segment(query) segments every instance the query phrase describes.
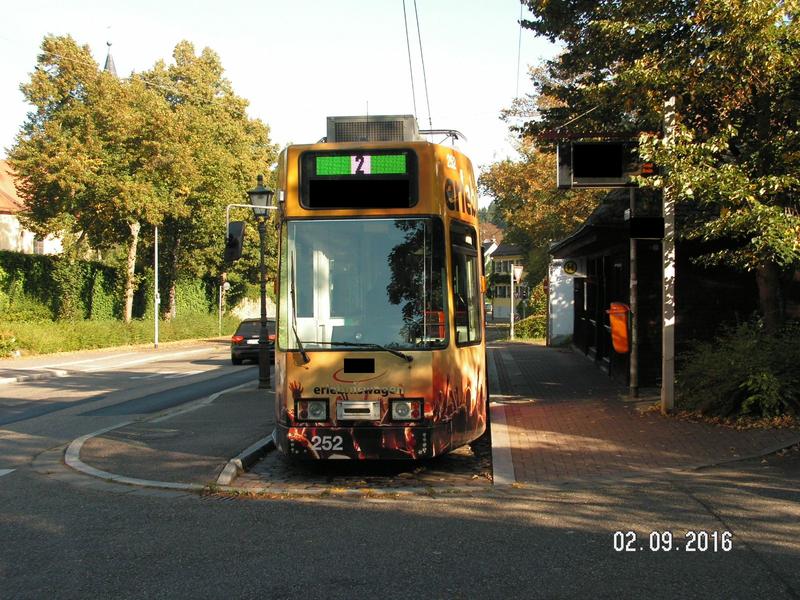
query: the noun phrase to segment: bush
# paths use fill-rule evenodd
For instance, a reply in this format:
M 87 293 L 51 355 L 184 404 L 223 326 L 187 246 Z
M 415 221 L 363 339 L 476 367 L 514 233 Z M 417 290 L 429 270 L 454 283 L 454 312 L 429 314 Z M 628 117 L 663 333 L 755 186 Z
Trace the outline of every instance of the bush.
M 50 306 L 41 300 L 29 294 L 24 291 L 23 280 L 14 278 L 8 288 L 7 307 L 2 313 L 3 319 L 15 321 L 35 322 L 48 320 L 52 320 L 52 311 Z
M 696 343 L 681 360 L 676 380 L 677 402 L 679 408 L 701 412 L 705 414 L 726 417 L 750 416 L 755 417 L 774 417 L 784 414 L 799 415 L 800 409 L 800 323 L 794 323 L 775 336 L 766 335 L 760 323 L 754 322 L 726 329 L 714 341 Z
M 18 345 L 14 334 L 8 331 L 0 331 L 0 358 L 11 356 L 18 350 Z
M 54 285 L 52 297 L 52 311 L 56 318 L 68 320 L 81 319 L 86 311 L 82 295 L 84 275 L 82 264 L 75 260 L 61 255 L 52 259 L 52 270 L 51 275 Z
M 176 282 L 176 291 L 177 315 L 208 315 L 212 307 L 208 304 L 210 295 L 207 290 L 205 283 L 200 279 L 187 279 Z
M 115 284 L 115 278 L 107 276 L 103 270 L 97 270 L 93 273 L 93 277 L 89 284 L 90 292 L 85 295 L 90 298 L 88 317 L 93 320 L 108 320 L 120 315 L 118 312 L 119 304 L 117 299 L 120 295 L 116 289 Z
M 543 282 L 531 289 L 530 296 L 525 302 L 524 310 L 531 315 L 515 323 L 515 337 L 534 339 L 546 338 L 547 332 L 547 312 L 548 296 L 544 289 Z
M 514 327 L 515 331 L 515 337 L 532 339 L 537 338 L 546 338 L 547 318 L 546 314 L 539 314 L 527 317 L 515 323 Z
M 540 283 L 532 288 L 530 295 L 526 302 L 526 312 L 527 312 L 533 315 L 543 315 L 547 313 L 548 301 L 548 295 L 544 288 L 544 283 Z

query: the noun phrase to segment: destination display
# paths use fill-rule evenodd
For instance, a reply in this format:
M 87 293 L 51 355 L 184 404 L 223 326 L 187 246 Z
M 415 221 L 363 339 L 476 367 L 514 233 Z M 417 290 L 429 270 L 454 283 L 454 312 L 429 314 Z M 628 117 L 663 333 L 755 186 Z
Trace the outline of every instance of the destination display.
M 364 175 L 407 174 L 406 156 L 402 154 L 382 155 L 354 154 L 342 156 L 316 156 L 316 176 Z
M 415 205 L 417 200 L 417 162 L 415 153 L 408 150 L 392 150 L 376 152 L 306 152 L 301 157 L 301 203 L 305 208 L 319 209 L 408 208 Z

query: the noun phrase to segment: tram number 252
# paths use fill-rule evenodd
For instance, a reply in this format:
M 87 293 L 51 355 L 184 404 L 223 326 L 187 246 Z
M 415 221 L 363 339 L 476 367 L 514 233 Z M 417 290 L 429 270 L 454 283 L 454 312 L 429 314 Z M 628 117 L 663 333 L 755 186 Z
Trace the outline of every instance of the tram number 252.
M 333 436 L 325 435 L 322 436 L 316 435 L 311 438 L 311 446 L 314 450 L 333 451 L 339 451 L 343 450 L 343 437 L 338 435 Z

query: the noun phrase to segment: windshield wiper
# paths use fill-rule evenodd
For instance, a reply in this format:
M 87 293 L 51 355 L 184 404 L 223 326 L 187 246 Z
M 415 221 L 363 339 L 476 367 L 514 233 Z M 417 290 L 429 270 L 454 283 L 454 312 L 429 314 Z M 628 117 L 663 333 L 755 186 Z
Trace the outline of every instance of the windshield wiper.
M 408 362 L 413 362 L 413 356 L 404 353 L 398 350 L 375 343 L 347 342 L 348 341 L 334 342 L 330 342 L 320 341 L 316 342 L 306 341 L 305 344 L 316 344 L 345 347 L 363 347 L 379 349 L 390 353 L 403 359 Z M 298 344 L 300 343 L 298 339 Z
M 296 308 L 295 285 L 295 274 L 294 253 L 291 253 L 291 262 L 290 269 L 291 267 L 290 280 L 290 292 L 292 303 L 292 328 L 304 363 L 306 364 L 310 362 L 310 358 L 304 349 L 303 344 L 299 339 L 297 332 L 296 321 L 296 314 L 297 310 Z

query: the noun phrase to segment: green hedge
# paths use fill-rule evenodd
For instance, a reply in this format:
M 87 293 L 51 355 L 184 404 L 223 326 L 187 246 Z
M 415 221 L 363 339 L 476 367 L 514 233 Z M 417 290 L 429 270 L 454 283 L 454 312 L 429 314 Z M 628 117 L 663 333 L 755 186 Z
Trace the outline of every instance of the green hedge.
M 218 292 L 217 283 L 201 278 L 183 278 L 176 281 L 176 311 L 178 317 L 190 315 L 206 315 L 210 313 L 216 313 L 217 307 L 216 295 Z M 152 268 L 148 267 L 138 275 L 138 284 L 134 299 L 133 313 L 136 318 L 152 319 L 154 307 L 153 303 L 154 273 Z M 169 310 L 169 289 L 163 286 L 166 281 L 160 280 L 159 290 L 161 301 L 160 307 L 162 316 Z
M 120 275 L 115 268 L 92 261 L 81 261 L 62 256 L 25 254 L 0 250 L 0 308 L 4 319 L 15 321 L 38 321 L 50 319 L 62 319 L 71 320 L 89 318 L 106 318 L 119 316 L 121 306 L 114 300 Z
M 38 322 L 48 320 L 108 320 L 121 318 L 123 310 L 123 294 L 124 274 L 121 269 L 108 266 L 98 262 L 76 260 L 58 255 L 32 255 L 0 250 L 0 317 L 5 321 Z M 179 280 L 176 285 L 177 315 L 206 315 L 216 310 L 216 283 L 195 278 Z M 148 267 L 137 275 L 137 286 L 134 299 L 133 318 L 153 319 L 153 269 Z M 168 290 L 161 290 L 162 311 L 167 308 Z

